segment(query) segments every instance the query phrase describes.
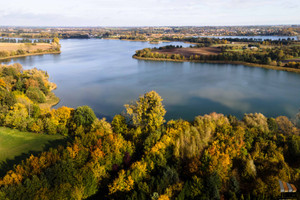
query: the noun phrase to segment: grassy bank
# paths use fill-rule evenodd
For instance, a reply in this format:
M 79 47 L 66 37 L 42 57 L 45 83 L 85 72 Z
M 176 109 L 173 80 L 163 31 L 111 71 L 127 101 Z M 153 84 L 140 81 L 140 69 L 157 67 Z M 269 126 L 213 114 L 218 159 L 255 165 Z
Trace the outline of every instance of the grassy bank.
M 159 58 L 148 58 L 133 56 L 133 58 L 141 60 L 161 61 L 182 62 L 187 62 L 206 63 L 211 63 L 228 64 L 245 65 L 247 66 L 264 68 L 268 69 L 284 71 L 292 72 L 296 73 L 300 73 L 300 69 L 290 68 L 276 66 L 259 64 L 251 63 L 236 61 L 211 61 L 207 60 L 205 61 L 195 60 L 191 60 L 185 59 L 183 60 Z
M 23 132 L 13 129 L 2 127 L 0 127 L 0 162 L 2 162 L 8 159 L 13 159 L 18 156 L 21 156 L 22 154 L 26 154 L 30 152 L 40 152 L 44 150 L 44 148 L 52 142 L 56 140 L 60 140 L 64 139 L 64 136 L 60 135 L 50 135 L 34 133 L 27 132 Z

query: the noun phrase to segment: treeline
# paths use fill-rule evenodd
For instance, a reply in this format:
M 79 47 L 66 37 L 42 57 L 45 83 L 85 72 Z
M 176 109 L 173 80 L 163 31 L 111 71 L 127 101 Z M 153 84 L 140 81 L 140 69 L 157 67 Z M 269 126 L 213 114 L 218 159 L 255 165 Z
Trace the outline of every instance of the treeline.
M 54 38 L 56 37 L 61 38 L 61 34 L 57 33 L 56 31 L 54 32 L 48 32 L 30 33 L 25 33 L 21 31 L 16 32 L 12 32 L 8 31 L 9 32 L 1 32 L 0 35 L 1 37 L 6 38 L 26 38 L 33 39 L 37 38 L 44 39 L 48 40 L 50 38 Z
M 195 43 L 202 44 L 201 47 L 208 47 L 215 44 L 226 44 L 228 43 L 228 39 L 209 38 L 207 37 L 184 37 L 168 36 L 164 36 L 160 38 L 163 40 L 172 41 L 186 42 Z
M 54 41 L 50 39 L 23 39 L 25 38 L 20 39 L 4 38 L 0 38 L 0 43 L 50 43 Z
M 289 62 L 284 65 L 286 67 L 300 69 L 300 61 L 296 62 Z
M 123 40 L 129 40 L 146 41 L 148 38 L 143 34 L 137 34 L 133 33 L 126 35 L 128 34 L 122 35 L 120 35 L 116 33 L 114 34 L 110 32 L 106 32 L 100 35 L 101 38 L 111 38 Z
M 87 34 L 75 33 L 62 33 L 61 36 L 61 38 L 66 39 L 88 39 L 91 37 Z
M 160 39 L 163 40 L 171 41 L 186 42 L 195 43 L 201 47 L 208 47 L 215 44 L 226 44 L 234 42 L 256 43 L 263 45 L 290 45 L 296 42 L 294 40 L 293 38 L 273 40 L 268 39 L 264 40 L 252 38 L 224 38 L 204 37 L 188 37 L 168 36 L 164 36 Z
M 294 38 L 282 39 L 274 40 L 268 39 L 264 39 L 248 38 L 226 38 L 226 40 L 229 42 L 235 42 L 252 43 L 264 45 L 290 45 L 294 43 L 296 43 L 295 42 Z
M 214 113 L 202 116 L 198 116 L 191 122 L 180 120 L 165 121 L 164 116 L 166 112 L 162 103 L 162 99 L 156 92 L 152 91 L 143 95 L 133 104 L 125 105 L 126 111 L 123 115 L 116 115 L 111 123 L 91 117 L 93 112 L 80 112 L 75 121 L 76 129 L 69 129 L 71 142 L 65 147 L 60 147 L 43 153 L 38 156 L 31 156 L 16 166 L 0 180 L 0 199 L 27 199 L 113 199 L 154 199 L 158 200 L 169 199 L 276 199 L 280 194 L 278 179 L 293 183 L 299 188 L 300 178 L 299 164 L 300 154 L 300 142 L 299 129 L 285 117 L 267 118 L 261 114 L 246 114 L 241 121 L 234 117 Z
M 125 35 L 123 36 L 119 36 L 119 39 L 128 40 L 147 40 L 147 38 L 143 35 Z
M 155 46 L 154 49 L 162 50 L 167 49 L 173 49 L 178 48 L 182 48 L 182 45 L 175 45 L 177 46 L 173 45 L 167 45 L 165 46 L 157 48 Z
M 60 47 L 58 46 L 51 48 L 47 50 L 39 49 L 38 49 L 34 51 L 30 51 L 22 49 L 19 49 L 15 51 L 11 51 L 5 50 L 0 51 L 0 58 L 4 58 L 8 57 L 13 56 L 25 55 L 31 53 L 43 53 L 48 52 L 46 53 L 56 52 L 60 51 Z
M 144 48 L 146 49 L 139 50 L 138 49 L 134 55 L 134 57 L 143 58 L 150 58 L 161 59 L 165 59 L 182 60 L 186 60 L 186 57 L 182 55 L 178 54 L 170 54 L 166 53 L 152 52 L 152 49 L 148 48 Z
M 1 57 L 3 58 L 11 56 L 24 55 L 27 53 L 29 53 L 29 52 L 22 49 L 17 49 L 19 50 L 13 51 L 4 50 L 0 51 L 0 59 Z M 39 52 L 43 52 L 41 49 L 40 51 L 36 51 Z

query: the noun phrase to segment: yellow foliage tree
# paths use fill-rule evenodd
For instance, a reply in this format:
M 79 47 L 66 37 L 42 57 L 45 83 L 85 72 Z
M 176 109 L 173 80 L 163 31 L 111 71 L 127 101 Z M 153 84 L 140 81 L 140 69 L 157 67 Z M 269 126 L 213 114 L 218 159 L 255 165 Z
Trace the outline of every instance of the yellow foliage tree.
M 6 84 L 4 80 L 2 79 L 0 79 L 0 87 L 4 87 L 5 89 L 6 85 Z
M 165 195 L 160 195 L 158 199 L 159 200 L 169 200 L 169 197 L 168 196 L 164 194 Z
M 53 118 L 55 120 L 60 124 L 64 126 L 66 125 L 71 116 L 71 112 L 75 109 L 63 106 L 55 110 L 54 108 L 51 112 L 52 119 Z
M 132 190 L 134 185 L 134 181 L 131 177 L 126 175 L 124 170 L 122 170 L 118 173 L 118 177 L 114 180 L 112 185 L 109 185 L 109 194 L 112 194 L 119 191 L 122 192 L 124 192 Z

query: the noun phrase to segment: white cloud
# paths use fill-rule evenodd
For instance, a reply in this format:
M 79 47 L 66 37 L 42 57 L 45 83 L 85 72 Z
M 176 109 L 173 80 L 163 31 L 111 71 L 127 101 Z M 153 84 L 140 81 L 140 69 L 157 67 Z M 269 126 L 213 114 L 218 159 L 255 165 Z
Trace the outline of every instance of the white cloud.
M 296 0 L 289 0 L 285 1 L 275 0 L 209 0 L 189 0 L 185 1 L 179 0 L 130 0 L 126 1 L 118 0 L 87 0 L 83 1 L 79 0 L 54 0 L 45 2 L 41 0 L 11 0 L 5 2 L 5 7 L 0 8 L 0 25 L 46 25 L 95 26 L 104 26 L 161 25 L 237 25 L 258 24 L 299 23 L 300 19 L 300 14 L 299 9 L 300 5 L 300 1 Z M 35 19 L 40 17 L 41 20 Z

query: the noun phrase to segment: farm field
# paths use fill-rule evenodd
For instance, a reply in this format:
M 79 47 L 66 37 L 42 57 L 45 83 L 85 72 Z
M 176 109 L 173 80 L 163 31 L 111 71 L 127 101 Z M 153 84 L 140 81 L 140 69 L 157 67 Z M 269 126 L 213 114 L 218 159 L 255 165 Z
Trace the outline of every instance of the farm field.
M 192 55 L 216 55 L 220 53 L 221 53 L 221 49 L 217 47 L 204 47 L 200 48 L 179 48 L 165 49 L 152 51 L 155 52 L 161 53 L 174 54 L 178 54 L 182 55 L 186 57 L 188 57 Z
M 12 52 L 11 51 L 23 50 L 30 53 L 33 52 L 35 52 L 39 50 L 42 51 L 46 51 L 52 49 L 53 45 L 52 44 L 44 43 L 36 43 L 32 44 L 22 43 L 0 43 L 0 51 L 4 51 L 4 50 Z

